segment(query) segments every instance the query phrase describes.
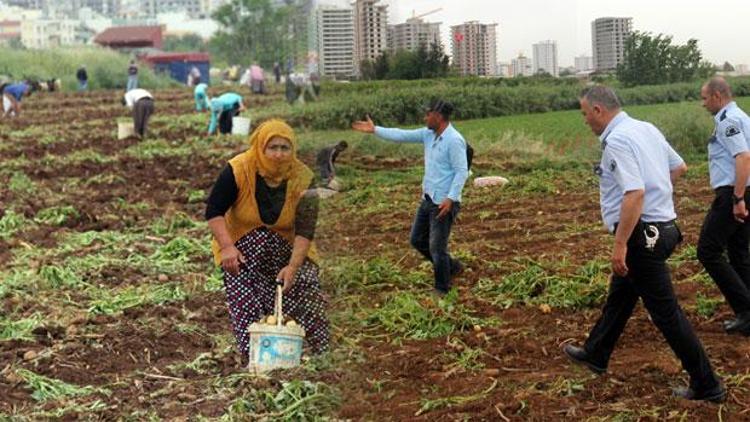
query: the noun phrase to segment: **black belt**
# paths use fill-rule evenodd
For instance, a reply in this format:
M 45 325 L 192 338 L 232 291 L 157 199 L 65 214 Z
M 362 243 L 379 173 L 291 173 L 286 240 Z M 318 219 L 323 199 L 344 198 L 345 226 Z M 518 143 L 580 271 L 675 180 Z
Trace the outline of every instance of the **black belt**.
M 715 193 L 718 194 L 727 190 L 734 190 L 734 186 L 732 185 L 723 185 L 725 186 L 721 186 L 714 189 Z M 745 189 L 746 191 L 750 190 L 750 187 L 746 187 Z
M 659 229 L 664 228 L 671 228 L 671 226 L 676 226 L 676 219 L 662 222 L 647 222 L 640 220 L 638 222 L 634 228 L 634 230 L 645 225 L 650 225 L 655 226 Z M 616 233 L 619 222 L 614 224 L 614 230 L 612 234 Z

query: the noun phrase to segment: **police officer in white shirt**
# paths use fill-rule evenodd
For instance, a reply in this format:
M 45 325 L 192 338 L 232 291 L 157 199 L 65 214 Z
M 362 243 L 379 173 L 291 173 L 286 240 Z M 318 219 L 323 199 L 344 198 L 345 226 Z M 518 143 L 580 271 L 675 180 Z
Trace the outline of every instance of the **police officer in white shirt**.
M 600 139 L 603 151 L 601 161 L 596 171 L 600 178 L 600 197 L 602 217 L 606 226 L 614 235 L 615 241 L 611 259 L 613 272 L 607 300 L 600 317 L 583 346 L 577 347 L 567 343 L 563 352 L 574 362 L 585 366 L 597 374 L 606 372 L 610 356 L 639 298 L 641 298 L 654 323 L 661 332 L 690 376 L 690 385 L 673 391 L 676 396 L 693 400 L 722 401 L 727 394 L 713 371 L 703 348 L 677 302 L 666 261 L 682 238 L 675 221 L 676 216 L 672 199 L 673 182 L 687 170 L 685 163 L 667 142 L 659 130 L 650 123 L 635 120 L 622 111 L 619 100 L 612 89 L 598 85 L 585 90 L 580 99 L 580 106 L 586 122 Z
M 750 241 L 750 219 L 748 219 L 747 202 L 750 198 L 747 191 L 748 179 L 750 175 L 750 118 L 733 102 L 731 89 L 725 80 L 717 77 L 712 79 L 702 87 L 701 92 L 704 107 L 714 116 L 715 130 L 708 144 L 710 183 L 715 192 L 715 198 L 705 218 L 698 243 L 697 252 L 698 258 L 721 291 L 736 315 L 736 319 L 724 322 L 726 332 L 750 336 L 750 253 L 748 249 Z M 723 256 L 726 250 L 729 260 Z

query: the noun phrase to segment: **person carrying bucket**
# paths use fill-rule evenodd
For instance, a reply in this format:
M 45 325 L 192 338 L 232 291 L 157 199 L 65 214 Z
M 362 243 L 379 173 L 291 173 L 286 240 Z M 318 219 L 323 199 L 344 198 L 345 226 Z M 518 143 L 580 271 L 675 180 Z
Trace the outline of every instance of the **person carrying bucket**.
M 232 326 L 242 355 L 248 357 L 248 326 L 273 313 L 277 281 L 283 283 L 283 311 L 304 328 L 308 343 L 315 354 L 328 350 L 329 336 L 329 324 L 325 311 L 325 303 L 319 280 L 316 249 L 313 243 L 319 207 L 317 196 L 304 194 L 314 187 L 313 172 L 297 158 L 297 141 L 293 129 L 283 121 L 274 119 L 264 122 L 254 131 L 249 140 L 250 149 L 232 158 L 219 176 L 208 198 L 205 217 L 213 234 L 212 246 L 215 263 L 222 268 Z
M 215 133 L 218 126 L 220 134 L 229 134 L 232 130 L 232 118 L 236 116 L 245 109 L 242 96 L 232 92 L 228 92 L 210 101 L 211 117 L 207 134 L 211 135 Z
M 210 106 L 210 101 L 208 97 L 207 90 L 208 85 L 204 83 L 200 83 L 195 87 L 194 92 L 194 97 L 196 109 L 197 112 L 201 112 L 209 110 Z

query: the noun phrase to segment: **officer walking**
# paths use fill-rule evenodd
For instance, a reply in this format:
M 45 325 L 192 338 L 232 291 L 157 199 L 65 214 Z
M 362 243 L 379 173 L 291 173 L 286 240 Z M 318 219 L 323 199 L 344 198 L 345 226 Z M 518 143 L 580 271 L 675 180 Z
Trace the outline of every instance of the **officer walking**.
M 376 126 L 368 116 L 366 121 L 355 122 L 352 126 L 355 130 L 374 134 L 381 138 L 396 142 L 420 143 L 424 145 L 425 161 L 425 174 L 423 180 L 423 197 L 414 220 L 411 235 L 411 244 L 428 260 L 432 262 L 435 280 L 435 293 L 441 296 L 449 292 L 453 279 L 462 272 L 463 268 L 459 261 L 451 257 L 448 252 L 448 240 L 451 228 L 460 209 L 461 192 L 468 177 L 467 145 L 463 137 L 449 122 L 454 106 L 448 102 L 437 100 L 427 110 L 424 118 L 427 127 L 413 130 L 406 130 Z
M 750 242 L 750 220 L 748 216 L 747 203 L 750 199 L 747 188 L 750 171 L 750 118 L 733 102 L 731 88 L 723 78 L 718 77 L 712 79 L 702 87 L 701 92 L 704 107 L 715 117 L 715 131 L 708 144 L 710 183 L 715 192 L 715 198 L 705 218 L 697 246 L 697 256 L 724 296 L 735 313 L 737 318 L 724 323 L 725 330 L 730 333 L 739 333 L 750 337 L 750 253 L 748 249 Z M 723 256 L 726 249 L 729 261 Z
M 613 272 L 607 300 L 600 317 L 582 348 L 567 344 L 563 352 L 574 362 L 585 366 L 597 374 L 606 372 L 611 353 L 640 296 L 652 319 L 682 363 L 683 368 L 690 374 L 690 386 L 673 391 L 676 396 L 692 400 L 722 401 L 727 394 L 713 371 L 703 348 L 677 302 L 666 261 L 682 238 L 675 221 L 676 216 L 672 200 L 673 182 L 687 170 L 685 163 L 671 147 L 657 128 L 646 122 L 635 120 L 622 111 L 619 100 L 613 90 L 604 86 L 595 86 L 584 91 L 580 100 L 580 106 L 586 122 L 601 140 L 603 152 L 597 173 L 600 177 L 600 198 L 603 221 L 615 238 L 611 260 Z

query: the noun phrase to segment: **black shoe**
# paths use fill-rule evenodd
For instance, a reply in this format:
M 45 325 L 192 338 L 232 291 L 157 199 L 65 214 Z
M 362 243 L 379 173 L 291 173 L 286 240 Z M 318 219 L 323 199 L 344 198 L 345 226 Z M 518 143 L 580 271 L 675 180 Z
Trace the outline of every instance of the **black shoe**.
M 451 281 L 460 276 L 464 271 L 464 267 L 460 262 L 456 260 L 456 264 L 455 269 L 453 267 L 450 276 Z
M 582 348 L 568 344 L 563 347 L 564 354 L 572 361 L 575 363 L 585 366 L 590 370 L 598 375 L 604 374 L 607 370 L 606 366 L 602 366 L 595 363 L 591 359 L 586 351 Z
M 719 385 L 710 390 L 702 392 L 697 392 L 689 387 L 681 387 L 673 389 L 673 394 L 674 396 L 688 400 L 697 400 L 708 401 L 716 403 L 720 403 L 724 401 L 727 393 L 723 386 Z
M 727 333 L 740 333 L 746 335 L 750 335 L 750 313 L 745 312 L 739 315 L 733 320 L 725 321 L 724 328 Z

